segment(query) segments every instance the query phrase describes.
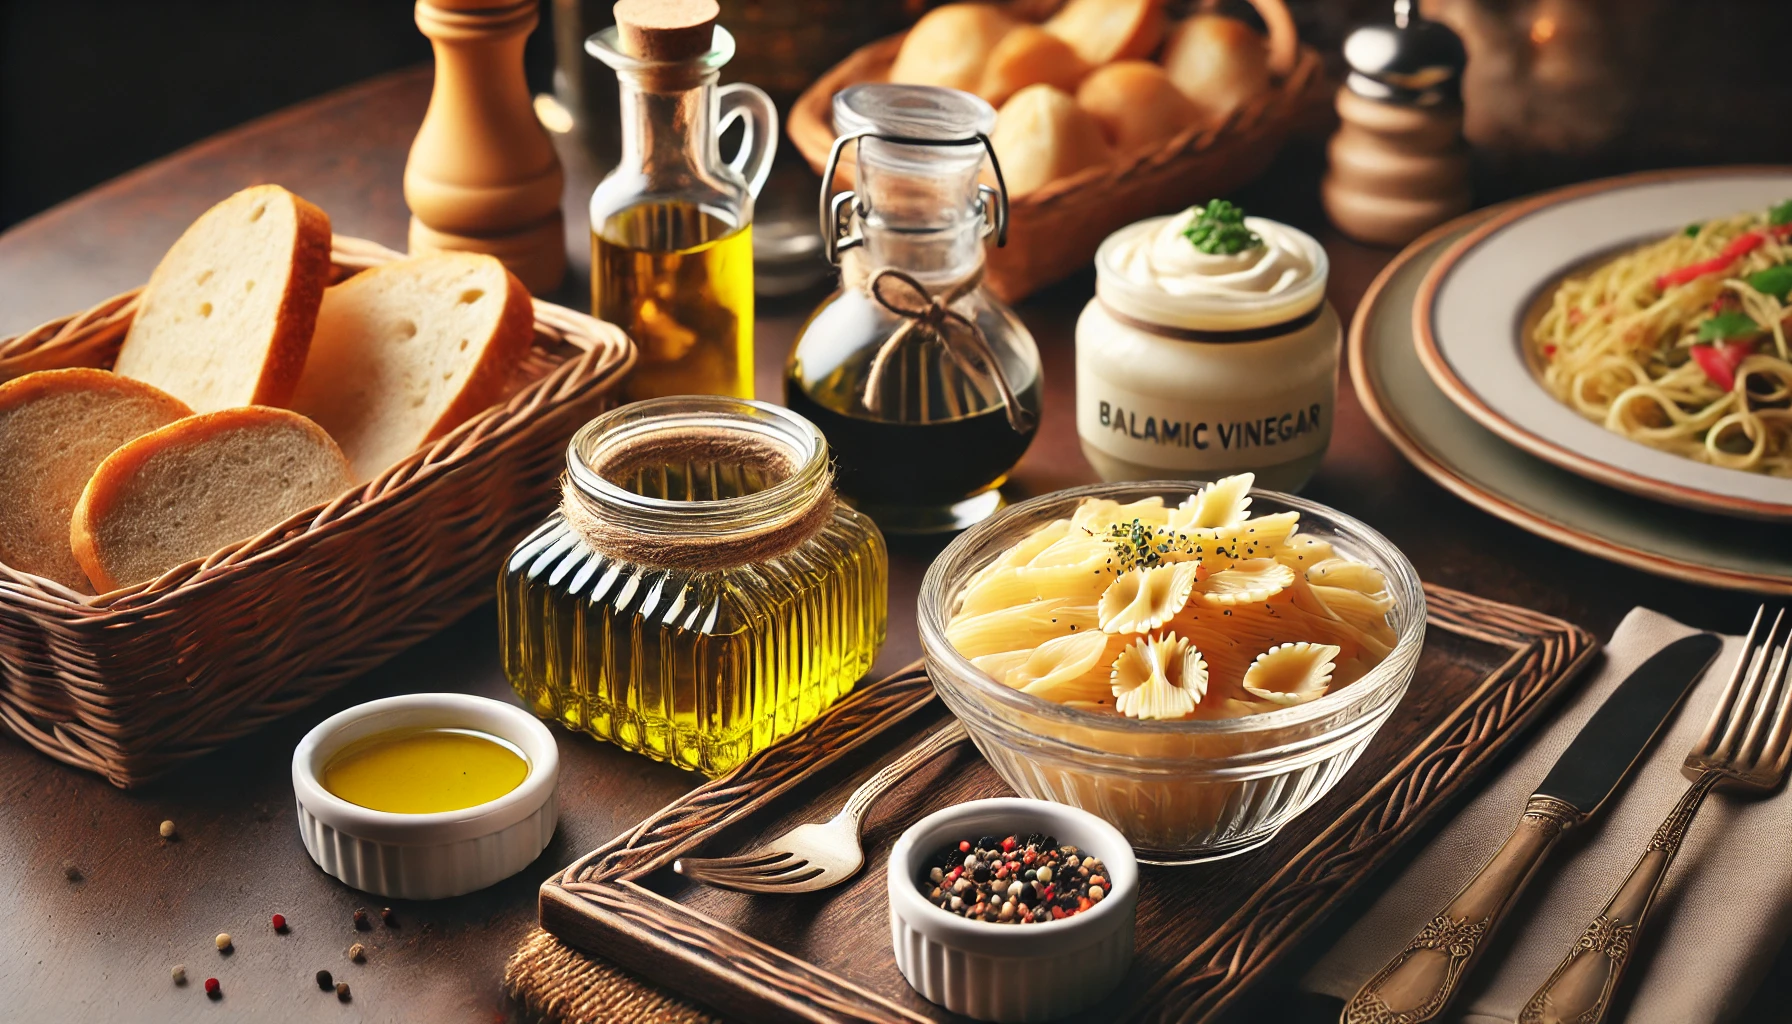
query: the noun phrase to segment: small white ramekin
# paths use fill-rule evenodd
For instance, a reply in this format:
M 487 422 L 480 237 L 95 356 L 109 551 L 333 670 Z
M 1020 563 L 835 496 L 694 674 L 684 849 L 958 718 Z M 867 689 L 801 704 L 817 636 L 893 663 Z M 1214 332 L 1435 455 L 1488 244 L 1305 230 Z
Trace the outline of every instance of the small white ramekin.
M 912 825 L 896 842 L 888 862 L 888 892 L 895 963 L 917 993 L 953 1012 L 982 1020 L 1005 1022 L 1042 1021 L 1077 1012 L 1109 993 L 1124 977 L 1132 960 L 1139 870 L 1131 847 L 1116 828 L 1086 811 L 1058 803 L 1021 798 L 997 798 L 968 802 L 939 811 Z M 925 861 L 947 843 L 987 835 L 1005 836 L 1035 832 L 1047 834 L 1099 857 L 1111 885 L 1108 895 L 1091 909 L 1065 919 L 1040 924 L 1018 925 L 968 920 L 931 905 L 916 885 Z
M 543 851 L 557 825 L 558 751 L 552 734 L 536 717 L 515 706 L 482 697 L 452 693 L 419 693 L 376 700 L 341 711 L 313 728 L 295 748 L 291 770 L 300 828 L 307 851 L 323 870 L 355 889 L 399 899 L 432 899 L 460 895 L 492 885 L 522 870 Z M 321 775 L 328 762 L 342 747 L 366 737 L 396 729 L 461 728 L 485 732 L 513 743 L 529 761 L 528 775 L 516 789 L 494 800 L 463 810 L 422 814 L 402 814 L 368 809 L 334 796 L 322 786 Z

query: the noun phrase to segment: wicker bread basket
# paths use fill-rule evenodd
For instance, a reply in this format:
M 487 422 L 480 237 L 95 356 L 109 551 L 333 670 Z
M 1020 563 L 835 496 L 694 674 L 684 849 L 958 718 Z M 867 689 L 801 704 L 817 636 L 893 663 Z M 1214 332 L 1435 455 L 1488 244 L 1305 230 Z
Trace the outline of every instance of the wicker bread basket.
M 131 787 L 301 707 L 451 623 L 490 597 L 500 561 L 517 540 L 549 513 L 571 433 L 605 407 L 612 386 L 634 361 L 635 347 L 619 328 L 558 306 L 535 300 L 535 343 L 512 383 L 511 396 L 357 489 L 212 555 L 172 569 L 156 580 L 98 596 L 82 595 L 44 578 L 0 566 L 0 723 L 49 756 L 101 773 L 119 787 Z M 71 366 L 109 367 L 137 308 L 137 290 L 0 343 L 0 381 L 35 370 Z M 403 255 L 366 241 L 337 236 L 333 254 L 338 279 Z
M 1267 25 L 1272 86 L 1213 127 L 1192 126 L 1160 146 L 1120 155 L 1118 161 L 1054 181 L 1011 201 L 1008 244 L 1002 248 L 989 247 L 986 280 L 1003 300 L 1015 301 L 1088 265 L 1101 241 L 1114 230 L 1145 217 L 1170 212 L 1234 191 L 1263 173 L 1296 126 L 1332 102 L 1318 52 L 1299 43 L 1283 0 L 1251 0 Z M 862 47 L 824 75 L 798 98 L 787 119 L 789 137 L 817 173 L 824 173 L 833 141 L 832 102 L 835 93 L 853 84 L 885 81 L 905 35 L 896 35 Z M 1034 21 L 1057 5 L 1030 0 L 1010 5 L 1015 14 Z M 836 188 L 851 188 L 850 181 L 840 181 Z

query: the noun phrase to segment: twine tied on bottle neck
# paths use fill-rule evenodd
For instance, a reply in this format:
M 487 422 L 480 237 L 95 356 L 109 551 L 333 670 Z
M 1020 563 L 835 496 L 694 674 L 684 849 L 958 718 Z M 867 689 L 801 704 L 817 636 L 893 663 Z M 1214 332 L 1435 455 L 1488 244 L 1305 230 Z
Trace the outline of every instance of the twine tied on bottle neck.
M 859 257 L 843 262 L 843 285 L 848 288 L 862 287 L 881 306 L 904 320 L 879 347 L 868 368 L 862 400 L 868 411 L 884 416 L 882 382 L 889 367 L 907 341 L 934 339 L 968 380 L 993 386 L 999 396 L 1009 425 L 1016 433 L 1027 433 L 1036 425 L 1035 416 L 1020 403 L 980 327 L 972 319 L 950 308 L 952 303 L 971 293 L 982 280 L 983 267 L 935 292 L 911 275 L 891 266 L 867 273 Z
M 621 521 L 605 512 L 604 506 L 568 474 L 562 477 L 560 513 L 570 527 L 595 550 L 607 556 L 643 567 L 711 572 L 770 561 L 804 545 L 827 525 L 836 510 L 831 468 L 819 478 L 804 499 L 769 515 L 742 521 L 737 529 L 679 529 L 677 514 L 655 516 L 644 511 L 641 522 Z M 741 466 L 781 482 L 790 479 L 801 468 L 789 449 L 756 433 L 725 428 L 654 430 L 595 452 L 588 463 L 592 472 L 609 481 L 625 480 L 643 470 L 654 471 L 669 465 L 710 464 Z

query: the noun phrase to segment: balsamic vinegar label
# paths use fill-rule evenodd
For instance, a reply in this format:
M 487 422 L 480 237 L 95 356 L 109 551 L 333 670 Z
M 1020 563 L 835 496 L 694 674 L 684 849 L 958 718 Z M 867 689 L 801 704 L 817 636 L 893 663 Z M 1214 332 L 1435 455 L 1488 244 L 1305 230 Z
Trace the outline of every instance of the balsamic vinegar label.
M 1276 465 L 1324 450 L 1329 440 L 1335 401 L 1329 376 L 1271 397 L 1221 401 L 1139 394 L 1086 373 L 1078 372 L 1077 421 L 1079 436 L 1087 443 L 1113 457 L 1136 464 L 1183 471 L 1248 469 Z

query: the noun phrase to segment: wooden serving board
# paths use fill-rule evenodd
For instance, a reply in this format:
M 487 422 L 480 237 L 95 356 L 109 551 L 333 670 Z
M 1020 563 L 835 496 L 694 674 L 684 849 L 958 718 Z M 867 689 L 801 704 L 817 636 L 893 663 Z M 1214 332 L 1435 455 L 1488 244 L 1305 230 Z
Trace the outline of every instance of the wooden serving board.
M 669 870 L 675 857 L 736 853 L 802 822 L 829 819 L 856 785 L 945 719 L 925 674 L 916 667 L 859 688 L 804 731 L 680 799 L 546 882 L 540 892 L 541 925 L 567 942 L 610 959 L 735 1020 L 926 1022 L 956 1019 L 911 991 L 894 965 L 889 933 L 884 861 L 895 839 L 910 823 L 945 805 L 1012 792 L 969 744 L 936 758 L 875 804 L 866 826 L 867 869 L 844 886 L 804 896 L 751 896 L 691 884 Z M 1589 633 L 1560 619 L 1427 585 L 1430 629 L 1415 679 L 1400 705 L 1341 783 L 1263 848 L 1216 863 L 1176 868 L 1142 867 L 1135 962 L 1127 981 L 1086 1019 L 1205 1021 L 1233 1004 L 1482 773 L 1500 750 L 1534 724 L 1584 666 L 1598 645 Z

